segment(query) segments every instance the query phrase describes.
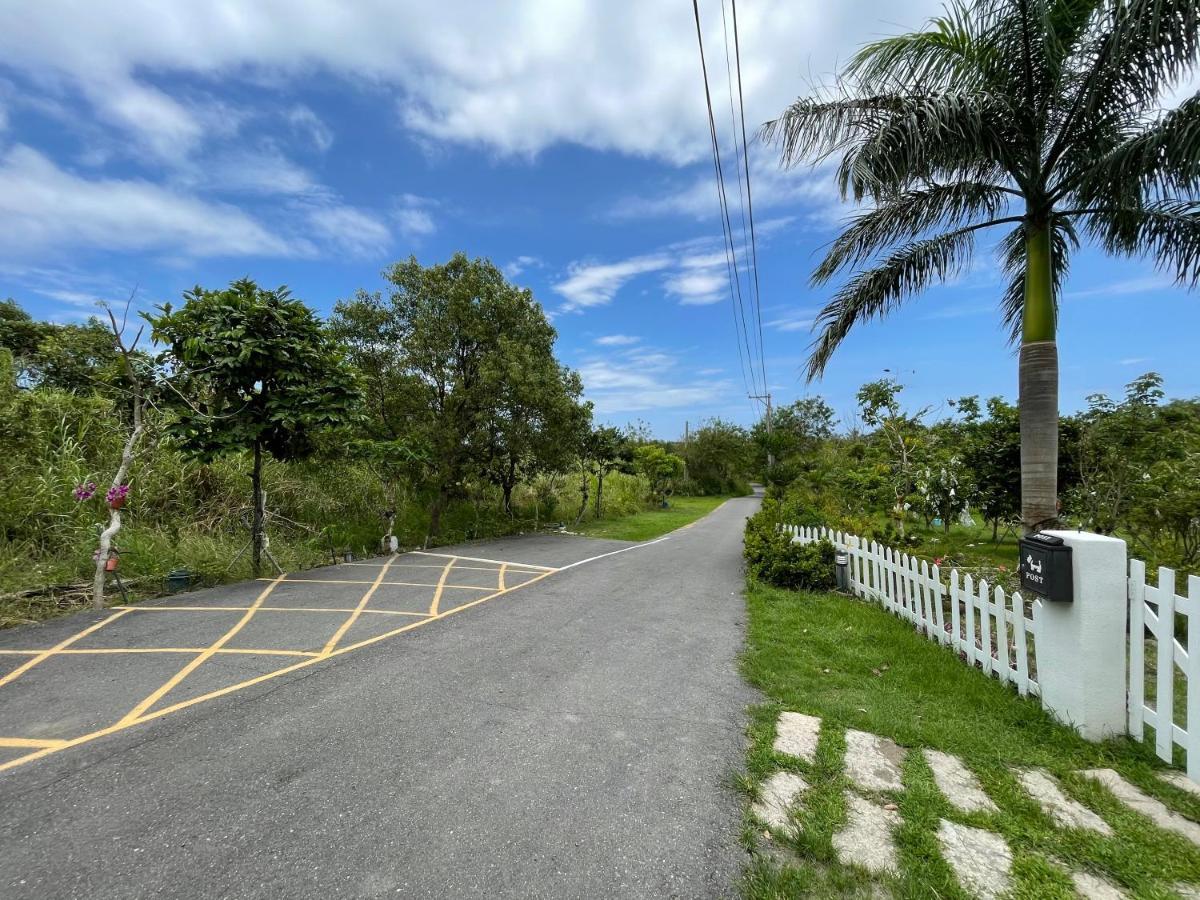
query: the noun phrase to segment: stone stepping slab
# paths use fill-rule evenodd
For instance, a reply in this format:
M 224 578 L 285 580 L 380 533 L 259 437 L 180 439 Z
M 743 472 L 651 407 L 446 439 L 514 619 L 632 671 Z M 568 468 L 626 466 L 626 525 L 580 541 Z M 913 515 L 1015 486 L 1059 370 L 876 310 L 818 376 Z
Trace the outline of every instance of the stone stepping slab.
M 1159 774 L 1159 778 L 1165 782 L 1177 788 L 1200 797 L 1200 784 L 1190 778 L 1182 772 L 1168 772 Z
M 930 748 L 924 748 L 923 753 L 932 771 L 938 788 L 950 803 L 959 810 L 966 813 L 999 811 L 996 804 L 984 793 L 977 780 L 958 757 Z
M 775 752 L 796 757 L 810 763 L 814 762 L 819 735 L 821 722 L 819 718 L 794 712 L 785 711 L 780 714 L 776 727 L 776 735 L 773 746 Z
M 1046 771 L 1039 769 L 1015 770 L 1014 773 L 1024 788 L 1038 803 L 1042 809 L 1059 827 L 1091 830 L 1106 836 L 1111 836 L 1113 832 L 1111 826 L 1091 810 L 1065 795 L 1054 778 Z
M 939 826 L 938 836 L 943 856 L 954 872 L 959 883 L 966 892 L 982 900 L 994 900 L 1007 892 L 1011 886 L 1012 853 L 1000 834 L 942 819 Z
M 845 763 L 846 776 L 855 784 L 867 791 L 902 791 L 901 766 L 906 750 L 890 740 L 870 733 L 849 729 L 845 733 L 846 748 Z
M 1081 871 L 1071 872 L 1071 877 L 1077 894 L 1085 900 L 1128 900 L 1129 895 L 1108 881 L 1093 874 Z
M 789 815 L 801 794 L 808 789 L 807 783 L 799 776 L 793 773 L 781 771 L 775 773 L 762 784 L 760 791 L 761 799 L 750 806 L 754 816 L 766 825 L 789 835 L 795 835 L 797 830 Z
M 901 816 L 896 812 L 847 791 L 844 795 L 847 815 L 846 826 L 833 837 L 832 842 L 841 863 L 845 865 L 857 865 L 875 873 L 894 874 L 898 872 L 897 853 L 892 831 L 901 824 Z
M 1147 795 L 1124 779 L 1112 769 L 1083 770 L 1080 774 L 1099 782 L 1109 789 L 1117 798 L 1135 811 L 1148 818 L 1160 828 L 1181 835 L 1200 847 L 1200 825 L 1171 810 L 1160 801 Z

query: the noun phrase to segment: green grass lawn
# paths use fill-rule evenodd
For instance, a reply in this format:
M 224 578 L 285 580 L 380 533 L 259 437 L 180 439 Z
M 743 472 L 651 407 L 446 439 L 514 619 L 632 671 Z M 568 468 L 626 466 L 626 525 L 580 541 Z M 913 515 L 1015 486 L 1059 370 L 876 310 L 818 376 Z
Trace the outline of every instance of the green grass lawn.
M 671 497 L 669 508 L 656 508 L 613 519 L 602 519 L 582 523 L 579 532 L 589 537 L 634 541 L 642 541 L 655 538 L 688 524 L 706 515 L 726 500 L 728 496 L 706 496 L 702 497 Z
M 1137 897 L 1174 897 L 1169 886 L 1178 882 L 1200 883 L 1200 850 L 1183 839 L 1155 829 L 1112 798 L 1104 789 L 1074 774 L 1078 769 L 1108 767 L 1189 817 L 1200 820 L 1200 799 L 1162 783 L 1153 773 L 1161 767 L 1149 746 L 1122 739 L 1094 745 L 1054 722 L 1035 699 L 1023 700 L 1010 688 L 966 666 L 950 651 L 927 641 L 904 622 L 876 606 L 837 595 L 798 593 L 753 585 L 748 588 L 748 647 L 743 660 L 744 676 L 765 694 L 768 702 L 753 709 L 746 789 L 750 793 L 775 770 L 792 769 L 808 780 L 797 839 L 763 838 L 763 827 L 747 815 L 744 837 L 753 854 L 744 885 L 747 897 L 965 897 L 939 852 L 936 833 L 940 817 L 1001 832 L 1014 853 L 1014 896 L 1029 898 L 1074 898 L 1068 877 L 1051 860 L 1102 876 Z M 897 834 L 901 875 L 892 879 L 839 865 L 830 840 L 844 822 L 842 756 L 847 726 L 886 736 L 909 748 L 932 747 L 961 756 L 999 808 L 999 813 L 960 814 L 941 797 L 922 754 L 909 752 L 903 773 L 904 791 L 896 800 L 904 823 Z M 1099 813 L 1114 827 L 1114 837 L 1054 828 L 1009 772 L 1010 766 L 1039 766 L 1058 777 L 1065 791 Z M 821 716 L 823 724 L 815 765 L 773 752 L 774 723 L 781 709 Z

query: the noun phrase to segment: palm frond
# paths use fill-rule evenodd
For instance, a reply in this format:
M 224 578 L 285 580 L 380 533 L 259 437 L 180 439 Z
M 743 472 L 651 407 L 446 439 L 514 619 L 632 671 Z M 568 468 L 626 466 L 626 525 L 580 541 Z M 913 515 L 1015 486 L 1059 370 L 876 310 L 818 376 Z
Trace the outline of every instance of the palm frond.
M 819 162 L 861 136 L 870 123 L 882 114 L 894 111 L 903 103 L 902 98 L 892 95 L 856 97 L 844 93 L 835 97 L 802 97 L 793 102 L 779 118 L 767 122 L 759 128 L 758 137 L 765 142 L 779 144 L 781 148 L 781 165 L 788 167 L 807 161 Z
M 1102 124 L 1131 119 L 1155 107 L 1164 92 L 1187 75 L 1195 66 L 1200 54 L 1200 4 L 1193 0 L 1110 0 L 1090 28 L 1090 38 L 1082 43 L 1071 65 L 1080 73 L 1074 81 L 1074 101 L 1051 150 L 1051 161 L 1071 147 L 1086 146 L 1089 134 Z
M 1026 264 L 1025 227 L 1021 225 L 1005 236 L 997 248 L 1002 270 L 1009 278 L 1000 306 L 1003 326 L 1008 332 L 1010 343 L 1017 343 L 1021 337 L 1025 296 Z M 1069 273 L 1071 252 L 1079 248 L 1080 241 L 1076 230 L 1070 219 L 1059 217 L 1053 222 L 1051 257 L 1051 265 L 1056 317 L 1061 286 Z
M 847 67 L 846 73 L 861 89 L 876 93 L 892 92 L 918 85 L 927 90 L 943 90 L 970 85 L 978 89 L 997 88 L 990 77 L 997 64 L 995 49 L 985 39 L 991 17 L 984 3 L 955 0 L 946 6 L 945 15 L 931 19 L 928 30 L 890 37 L 867 45 L 857 52 Z
M 966 177 L 975 180 L 994 180 L 1004 175 L 1008 124 L 1013 116 L 1005 104 L 988 93 L 948 91 L 936 94 L 903 97 L 890 109 L 861 124 L 858 140 L 848 142 L 836 176 L 842 196 L 881 198 L 921 181 L 948 181 Z
M 807 368 L 808 380 L 819 377 L 836 349 L 856 324 L 887 315 L 906 297 L 959 273 L 970 259 L 974 244 L 974 233 L 980 226 L 970 226 L 924 240 L 913 242 L 894 252 L 877 267 L 854 275 L 818 314 L 815 325 L 822 330 L 813 344 Z
M 963 225 L 974 219 L 992 219 L 1004 209 L 1013 192 L 997 185 L 977 182 L 957 182 L 904 192 L 887 200 L 876 208 L 856 217 L 834 242 L 826 256 L 812 276 L 813 285 L 822 285 L 844 268 L 861 264 L 877 252 L 900 240 L 914 238 L 937 227 L 951 228 Z
M 1137 197 L 1138 203 L 1200 192 L 1200 95 L 1196 95 L 1156 120 L 1153 124 L 1115 146 L 1062 188 L 1063 192 L 1071 191 L 1075 206 L 1116 206 L 1119 198 Z
M 1162 200 L 1139 209 L 1103 209 L 1080 212 L 1086 232 L 1109 253 L 1141 258 L 1152 258 L 1159 269 L 1171 273 L 1176 283 L 1193 289 L 1200 283 L 1200 200 Z

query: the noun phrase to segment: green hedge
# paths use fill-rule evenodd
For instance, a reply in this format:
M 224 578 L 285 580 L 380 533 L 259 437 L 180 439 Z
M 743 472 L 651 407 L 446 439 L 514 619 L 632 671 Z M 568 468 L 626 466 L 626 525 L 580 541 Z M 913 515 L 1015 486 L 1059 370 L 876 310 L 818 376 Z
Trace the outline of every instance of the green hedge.
M 827 590 L 835 585 L 835 549 L 828 541 L 806 544 L 793 542 L 790 535 L 780 530 L 780 508 L 777 502 L 766 501 L 761 510 L 747 521 L 744 545 L 744 555 L 748 573 L 756 579 L 779 587 L 797 590 Z

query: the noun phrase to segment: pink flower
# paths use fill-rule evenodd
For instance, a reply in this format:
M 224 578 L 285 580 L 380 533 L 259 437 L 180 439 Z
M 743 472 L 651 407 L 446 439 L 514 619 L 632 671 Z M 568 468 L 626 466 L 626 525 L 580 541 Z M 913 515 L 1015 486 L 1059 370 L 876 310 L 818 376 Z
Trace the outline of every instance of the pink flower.
M 97 488 L 96 483 L 90 481 L 85 484 L 81 484 L 76 487 L 73 492 L 74 498 L 80 502 L 88 500 L 95 495 Z
M 106 502 L 111 503 L 116 500 L 126 498 L 129 491 L 129 485 L 123 484 L 109 489 L 106 494 Z
M 938 557 L 934 559 L 934 564 L 938 566 L 942 565 L 943 561 L 944 561 L 944 557 Z

